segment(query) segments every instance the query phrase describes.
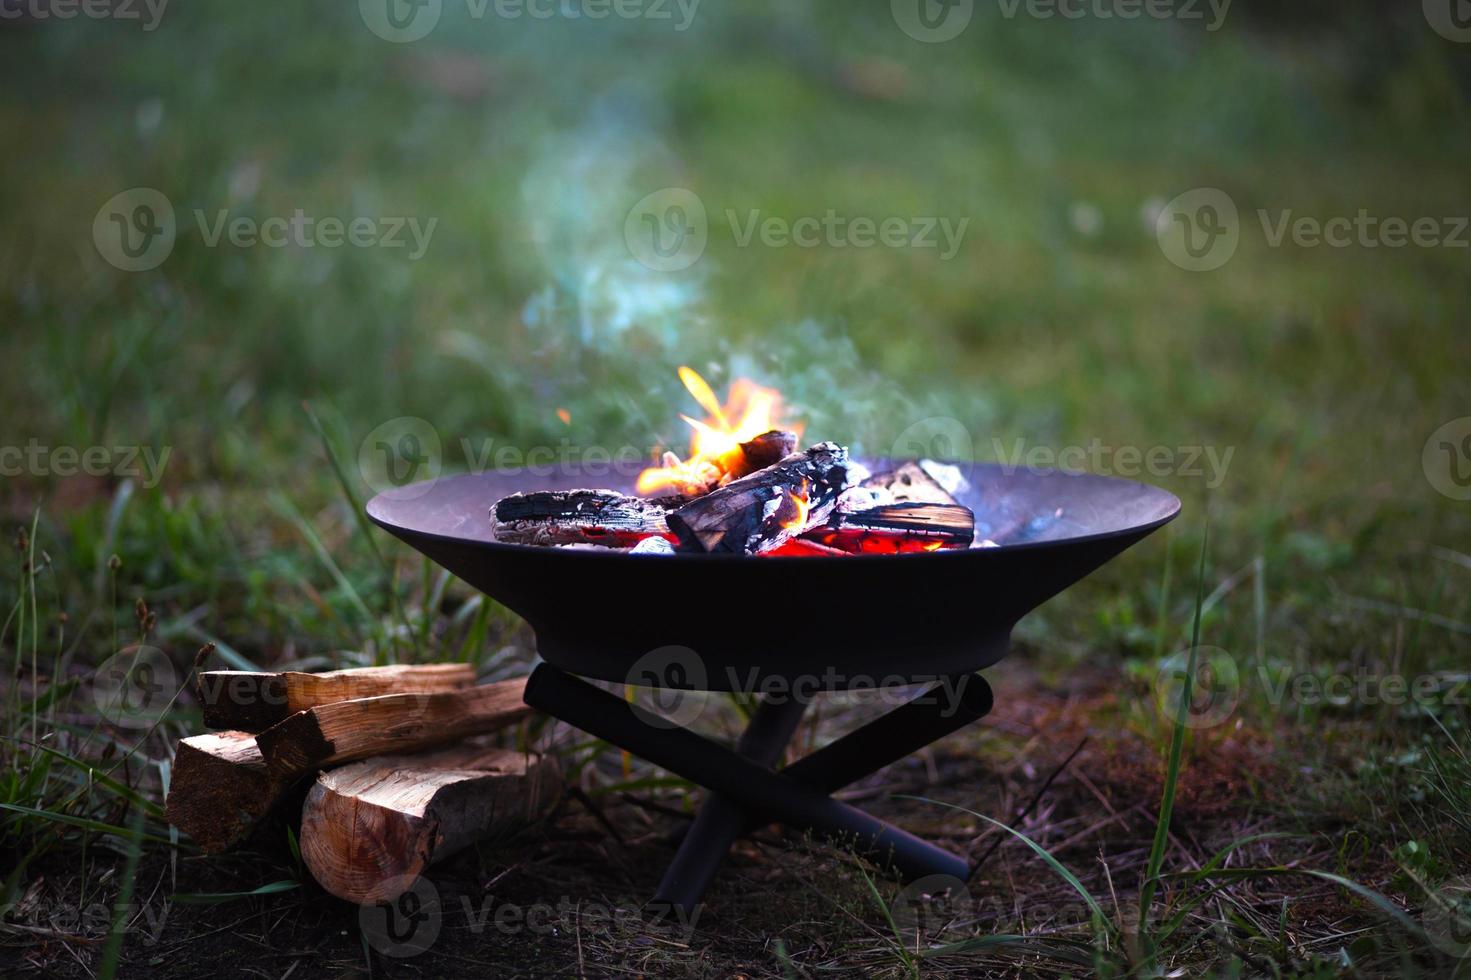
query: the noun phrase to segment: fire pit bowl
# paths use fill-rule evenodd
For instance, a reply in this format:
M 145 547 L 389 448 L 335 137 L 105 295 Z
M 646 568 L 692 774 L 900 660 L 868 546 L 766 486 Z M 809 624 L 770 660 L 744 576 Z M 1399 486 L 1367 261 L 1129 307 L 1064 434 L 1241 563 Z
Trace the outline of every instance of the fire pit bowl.
M 387 491 L 368 502 L 367 513 L 376 524 L 525 618 L 535 631 L 539 653 L 549 663 L 571 673 L 614 682 L 628 681 L 642 658 L 670 647 L 688 648 L 698 668 L 665 675 L 663 686 L 707 690 L 763 691 L 766 679 L 808 678 L 815 690 L 921 682 L 973 672 L 998 661 L 1007 650 L 1011 629 L 1022 616 L 1177 516 L 1180 504 L 1174 494 L 1124 479 L 960 462 L 971 487 L 956 497 L 976 514 L 976 539 L 994 538 L 999 546 L 899 555 L 755 557 L 704 554 L 636 555 L 607 550 L 532 547 L 495 541 L 489 511 L 498 499 L 510 493 L 600 485 L 632 493 L 632 480 L 608 475 L 537 475 L 523 470 L 458 475 Z M 863 460 L 875 472 L 893 465 L 885 460 Z

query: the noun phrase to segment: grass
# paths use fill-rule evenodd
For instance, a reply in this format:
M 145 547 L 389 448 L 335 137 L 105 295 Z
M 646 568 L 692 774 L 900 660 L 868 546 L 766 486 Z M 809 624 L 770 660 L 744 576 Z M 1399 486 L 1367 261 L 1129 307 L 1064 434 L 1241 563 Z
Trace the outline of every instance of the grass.
M 742 373 L 782 388 L 809 433 L 881 451 L 917 433 L 949 432 L 959 453 L 992 460 L 1031 447 L 1166 447 L 1174 462 L 1147 478 L 1182 496 L 1183 520 L 1027 618 L 995 680 L 1003 704 L 986 724 L 858 788 L 882 814 L 972 854 L 996 849 L 969 889 L 978 905 L 902 938 L 887 911 L 898 885 L 833 853 L 764 837 L 743 850 L 712 899 L 727 917 L 687 941 L 606 930 L 504 941 L 462 928 L 430 954 L 440 969 L 591 964 L 689 973 L 1205 972 L 1241 975 L 1442 974 L 1457 967 L 1422 931 L 1471 859 L 1465 649 L 1471 626 L 1467 505 L 1436 492 L 1421 462 L 1426 438 L 1467 406 L 1466 257 L 1461 249 L 1272 247 L 1256 215 L 1466 215 L 1467 53 L 1429 32 L 1414 9 L 1360 22 L 1353 8 L 1306 32 L 1240 0 L 1219 33 L 1163 22 L 1009 20 L 978 4 L 975 24 L 950 45 L 910 42 L 882 9 L 764 4 L 703 8 L 688 33 L 639 22 L 475 22 L 452 4 L 428 41 L 392 46 L 366 32 L 352 8 L 292 11 L 266 21 L 220 2 L 175 9 L 146 37 L 89 20 L 0 27 L 1 123 L 17 150 L 0 158 L 0 447 L 106 447 L 107 473 L 60 476 L 59 456 L 0 482 L 0 512 L 12 550 L 1 575 L 3 959 L 53 973 L 197 972 L 219 957 L 305 947 L 362 966 L 355 914 L 325 905 L 282 834 L 239 856 L 205 863 L 159 819 L 173 740 L 200 727 L 185 681 L 202 646 L 211 666 L 323 668 L 416 659 L 462 659 L 491 679 L 526 669 L 535 644 L 515 616 L 365 527 L 359 449 L 377 426 L 406 415 L 431 421 L 451 471 L 504 449 L 679 442 L 677 364 L 693 363 L 719 388 Z M 568 733 L 543 730 L 623 842 L 575 803 L 529 842 L 468 856 L 435 879 L 446 895 L 531 903 L 578 895 L 615 904 L 647 893 L 667 851 L 657 835 L 692 804 L 686 786 Z M 739 247 L 724 220 L 761 214 L 968 217 L 955 259 L 922 250 Z M 438 217 L 428 250 L 209 247 L 193 214 L 266 217 L 308 214 Z M 1164 260 L 1141 213 L 1199 185 L 1230 193 L 1243 217 L 1237 254 L 1214 273 L 1187 273 Z M 694 189 L 713 220 L 707 253 L 688 271 L 657 274 L 631 261 L 621 235 L 630 206 L 665 185 Z M 89 237 L 101 202 L 135 185 L 165 192 L 180 219 L 175 249 L 157 270 L 129 275 L 105 263 Z M 174 676 L 136 725 L 105 716 L 92 694 L 97 669 L 141 645 L 156 648 Z M 1233 700 L 1221 723 L 1198 727 L 1159 711 L 1161 671 L 1181 665 L 1193 685 L 1202 652 Z M 819 743 L 866 712 L 862 699 L 840 700 L 804 738 Z M 1221 481 L 1184 464 L 1194 446 L 1231 454 Z M 1425 680 L 1420 696 L 1386 703 L 1385 677 Z M 134 904 L 123 939 L 109 939 L 126 886 Z M 137 446 L 163 467 L 119 467 Z M 1209 707 L 1189 686 L 1174 703 Z

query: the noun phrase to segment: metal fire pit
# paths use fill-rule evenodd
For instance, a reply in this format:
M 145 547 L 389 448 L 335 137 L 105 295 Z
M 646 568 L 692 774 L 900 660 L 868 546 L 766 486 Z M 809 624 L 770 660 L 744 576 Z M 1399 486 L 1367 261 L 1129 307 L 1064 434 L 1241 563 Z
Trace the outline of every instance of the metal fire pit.
M 488 512 L 497 499 L 512 492 L 604 486 L 632 493 L 631 479 L 504 472 L 456 476 L 388 491 L 369 502 L 366 512 L 375 523 L 528 620 L 543 660 L 526 686 L 526 703 L 712 790 L 666 874 L 654 902 L 655 910 L 686 912 L 698 903 L 731 843 L 748 826 L 774 821 L 827 835 L 895 867 L 907 880 L 936 873 L 966 878 L 969 863 L 827 795 L 985 715 L 992 705 L 991 689 L 976 672 L 1004 656 L 1012 628 L 1021 617 L 1175 517 L 1180 501 L 1164 490 L 1117 478 L 960 463 L 972 487 L 956 497 L 976 514 L 976 538 L 998 540 L 998 547 L 899 555 L 752 557 L 728 555 L 632 555 L 611 551 L 533 547 L 495 542 Z M 922 696 L 780 771 L 772 771 L 815 691 L 932 682 L 950 686 L 944 697 Z M 767 693 L 734 752 L 573 676 L 667 688 Z M 875 473 L 893 464 L 882 460 L 864 460 Z

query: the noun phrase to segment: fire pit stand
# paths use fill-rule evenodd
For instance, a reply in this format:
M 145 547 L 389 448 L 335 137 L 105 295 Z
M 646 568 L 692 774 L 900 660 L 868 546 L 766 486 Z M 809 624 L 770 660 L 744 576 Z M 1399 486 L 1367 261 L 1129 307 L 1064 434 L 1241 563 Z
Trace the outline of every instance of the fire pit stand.
M 691 911 L 699 902 L 731 845 L 742 832 L 772 821 L 821 835 L 894 867 L 907 881 L 938 873 L 965 879 L 972 869 L 967 861 L 828 795 L 987 714 L 994 702 L 989 684 L 978 674 L 958 675 L 780 771 L 771 770 L 797 727 L 807 704 L 792 697 L 769 698 L 758 707 L 735 752 L 545 663 L 534 671 L 525 689 L 526 703 L 713 791 L 667 870 L 650 908 L 656 914 Z M 940 696 L 948 685 L 958 696 L 952 704 Z

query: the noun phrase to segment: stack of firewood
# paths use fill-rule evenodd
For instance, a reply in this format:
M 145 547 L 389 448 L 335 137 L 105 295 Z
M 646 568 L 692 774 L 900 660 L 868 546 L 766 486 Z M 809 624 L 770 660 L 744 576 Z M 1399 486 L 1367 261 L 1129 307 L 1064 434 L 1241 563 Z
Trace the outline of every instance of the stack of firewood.
M 362 904 L 391 900 L 431 864 L 482 837 L 507 834 L 545 815 L 560 794 L 562 779 L 555 759 L 487 745 L 482 737 L 522 720 L 531 712 L 523 702 L 524 678 L 477 686 L 470 665 L 445 663 L 341 670 L 327 673 L 212 671 L 198 673 L 196 689 L 210 733 L 182 739 L 178 745 L 166 806 L 167 818 L 208 853 L 221 852 L 247 839 L 262 823 L 300 799 L 299 788 L 314 777 L 302 804 L 299 841 L 303 861 L 328 893 Z

